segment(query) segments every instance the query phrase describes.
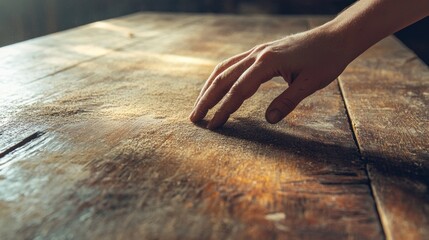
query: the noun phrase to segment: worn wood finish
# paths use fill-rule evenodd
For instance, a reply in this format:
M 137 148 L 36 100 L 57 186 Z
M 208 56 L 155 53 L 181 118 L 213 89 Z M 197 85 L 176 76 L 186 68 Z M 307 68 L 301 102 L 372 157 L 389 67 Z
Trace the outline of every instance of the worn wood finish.
M 263 114 L 270 101 L 285 88 L 284 81 L 276 79 L 262 86 L 256 96 L 247 102 L 223 129 L 213 132 L 190 123 L 187 118 L 200 87 L 218 61 L 263 42 L 307 29 L 309 24 L 305 17 L 266 17 L 188 16 L 192 21 L 181 27 L 176 27 L 184 16 L 168 17 L 174 26 L 158 24 L 165 16 L 140 14 L 121 20 L 121 26 L 131 30 L 136 37 L 147 32 L 146 26 L 155 26 L 156 36 L 127 43 L 93 58 L 66 56 L 66 63 L 55 62 L 55 67 L 49 68 L 38 59 L 11 59 L 1 65 L 12 73 L 0 79 L 4 87 L 12 86 L 17 89 L 1 96 L 2 127 L 0 165 L 0 234 L 3 239 L 23 238 L 124 239 L 321 239 L 383 239 L 383 234 L 369 186 L 364 164 L 359 158 L 337 82 L 304 101 L 286 120 L 275 126 L 264 123 Z M 49 52 L 61 52 L 73 45 L 73 38 L 85 33 L 89 26 L 37 40 Z M 0 52 L 0 60 L 16 47 L 18 56 L 27 56 L 17 50 L 31 43 L 18 44 Z M 107 30 L 97 38 L 109 40 L 110 34 Z M 17 71 L 21 63 L 28 67 Z M 11 75 L 20 80 L 10 81 Z M 89 36 L 87 44 L 94 45 Z
M 0 122 L 2 138 L 0 142 L 0 151 L 5 151 L 8 145 L 3 143 L 20 141 L 36 130 L 26 128 L 22 126 L 6 126 L 14 112 L 21 110 L 18 106 L 31 104 L 47 96 L 39 94 L 53 87 L 51 85 L 42 85 L 37 83 L 39 80 L 76 66 L 84 62 L 93 60 L 113 51 L 119 51 L 123 48 L 143 41 L 155 43 L 160 38 L 168 37 L 166 33 L 178 31 L 189 23 L 198 21 L 199 16 L 162 14 L 147 14 L 143 15 L 137 14 L 123 18 L 119 18 L 91 24 L 71 30 L 35 39 L 22 43 L 0 48 L 0 68 L 1 74 L 0 93 L 3 97 L 0 103 Z M 56 89 L 53 89 L 52 93 L 56 95 Z M 32 91 L 37 87 L 40 91 Z
M 429 235 L 429 124 L 429 68 L 394 37 L 388 37 L 368 50 L 351 64 L 340 77 L 339 81 L 361 153 L 368 163 L 367 167 L 385 232 L 388 239 L 427 239 Z M 322 18 L 318 19 L 313 18 L 312 25 L 317 25 L 327 20 Z
M 389 239 L 426 239 L 429 235 L 429 118 L 429 69 L 412 53 L 393 38 L 388 38 L 370 50 L 350 66 L 341 77 L 340 81 L 362 154 L 369 162 L 368 170 L 372 180 L 375 194 L 379 203 L 379 207 L 386 230 Z

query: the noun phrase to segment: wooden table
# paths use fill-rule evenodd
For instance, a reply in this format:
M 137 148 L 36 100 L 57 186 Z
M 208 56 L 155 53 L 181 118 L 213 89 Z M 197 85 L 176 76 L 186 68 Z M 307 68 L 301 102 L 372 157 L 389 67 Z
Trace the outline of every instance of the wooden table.
M 258 44 L 311 28 L 327 21 L 330 17 L 316 16 L 289 17 L 205 15 L 141 13 L 95 23 L 67 31 L 9 46 L 0 49 L 0 239 L 384 239 L 427 239 L 429 232 L 429 120 L 429 69 L 409 50 L 393 37 L 385 39 L 355 60 L 335 82 L 307 99 L 285 120 L 275 126 L 266 123 L 263 117 L 265 109 L 273 98 L 287 87 L 280 78 L 269 82 L 235 114 L 225 127 L 215 132 L 192 124 L 187 118 L 203 82 L 218 62 Z

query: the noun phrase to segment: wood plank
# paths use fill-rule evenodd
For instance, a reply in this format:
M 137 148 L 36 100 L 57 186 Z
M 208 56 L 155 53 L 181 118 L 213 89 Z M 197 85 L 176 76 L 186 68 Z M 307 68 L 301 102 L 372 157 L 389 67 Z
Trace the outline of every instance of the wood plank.
M 85 25 L 72 30 L 68 30 L 42 37 L 0 48 L 0 53 L 2 57 L 0 60 L 1 80 L 11 82 L 23 81 L 27 82 L 36 80 L 88 60 L 98 57 L 115 50 L 137 42 L 145 41 L 155 37 L 165 37 L 169 32 L 180 29 L 190 22 L 199 20 L 186 15 L 180 17 L 170 14 L 146 14 L 144 17 L 138 14 L 126 17 L 108 20 Z M 7 89 L 2 86 L 0 93 L 7 93 Z M 138 21 L 141 25 L 132 25 Z M 26 71 L 27 75 L 21 73 Z
M 10 120 L 14 118 L 16 111 L 20 110 L 19 106 L 31 104 L 41 99 L 46 99 L 48 89 L 51 94 L 57 94 L 58 90 L 49 85 L 41 85 L 36 82 L 46 77 L 74 67 L 83 62 L 90 61 L 113 51 L 117 51 L 127 46 L 142 42 L 155 43 L 157 39 L 167 37 L 171 32 L 180 31 L 190 22 L 198 21 L 199 16 L 145 13 L 144 15 L 136 14 L 121 18 L 113 19 L 86 25 L 78 28 L 53 34 L 28 41 L 0 48 L 0 94 L 4 97 L 0 103 L 0 153 L 6 151 L 30 135 L 43 130 L 46 126 L 35 127 L 28 124 L 16 126 Z
M 153 42 L 142 42 L 66 70 L 20 87 L 31 90 L 34 97 L 30 104 L 16 105 L 11 124 L 18 128 L 27 124 L 43 128 L 43 134 L 0 158 L 0 233 L 5 239 L 28 238 L 127 239 L 131 238 L 158 239 L 285 239 L 383 239 L 382 233 L 362 162 L 358 156 L 337 85 L 333 84 L 303 102 L 288 119 L 275 126 L 264 123 L 263 114 L 271 99 L 282 91 L 286 85 L 279 79 L 269 82 L 240 110 L 224 128 L 215 133 L 191 124 L 187 118 L 199 90 L 205 79 L 219 60 L 247 49 L 258 43 L 274 39 L 282 35 L 305 30 L 308 26 L 306 18 L 205 16 L 184 30 Z M 10 95 L 2 99 L 26 97 L 17 95 Z
M 388 37 L 368 50 L 351 64 L 340 77 L 339 80 L 360 149 L 368 164 L 368 170 L 387 238 L 392 239 L 426 239 L 429 234 L 429 200 L 428 196 L 429 176 L 429 68 L 417 56 L 404 46 L 395 37 Z
M 113 40 L 108 40 L 107 45 L 116 40 L 122 42 L 123 29 L 144 37 L 127 44 L 130 46 L 137 43 L 143 43 L 148 53 L 158 50 L 163 47 L 157 45 L 161 38 L 165 38 L 174 34 L 171 39 L 179 36 L 184 37 L 194 31 L 194 26 L 190 24 L 177 30 L 178 26 L 198 21 L 201 16 L 195 15 L 177 15 L 163 14 L 159 15 L 147 13 L 143 15 L 133 15 L 129 17 L 116 19 L 95 23 L 96 27 L 88 26 L 76 29 L 76 31 L 67 31 L 52 35 L 53 39 L 45 37 L 32 40 L 42 47 L 43 51 L 39 49 L 33 49 L 37 56 L 30 52 L 23 51 L 22 46 L 31 50 L 31 41 L 14 45 L 17 49 L 12 46 L 0 49 L 0 55 L 4 61 L 3 66 L 11 71 L 3 71 L 0 80 L 0 92 L 4 97 L 0 103 L 0 136 L 0 152 L 4 151 L 35 132 L 42 131 L 46 126 L 35 127 L 27 124 L 15 126 L 16 122 L 8 121 L 14 118 L 16 112 L 20 110 L 20 105 L 28 105 L 52 95 L 58 95 L 58 87 L 53 87 L 56 83 L 40 85 L 36 79 L 43 78 L 50 67 L 50 63 L 40 64 L 41 54 L 51 57 L 52 52 L 60 53 L 71 46 L 79 46 L 83 44 L 92 52 L 91 47 L 97 51 L 99 39 L 110 39 L 110 31 L 116 32 L 120 28 L 120 35 L 118 40 L 113 36 Z M 226 46 L 217 43 L 216 40 L 229 38 L 221 32 L 218 36 L 214 36 L 210 47 L 216 48 L 215 55 L 223 54 L 228 57 L 232 52 L 244 51 L 242 43 L 232 43 Z M 80 54 L 71 54 L 71 63 L 62 61 L 54 62 L 59 65 L 48 72 L 48 76 L 77 65 L 77 64 L 95 59 L 91 58 L 82 60 Z M 237 27 L 240 32 L 230 30 L 229 35 L 238 34 L 243 37 L 245 32 L 257 41 L 254 31 L 260 31 L 261 29 L 246 23 L 250 21 L 243 20 Z M 107 31 L 101 33 L 94 39 L 88 33 L 98 26 L 102 26 L 101 30 L 107 27 Z M 176 60 L 201 61 L 201 59 L 178 59 L 173 55 L 168 59 Z M 82 72 L 79 76 L 86 79 L 93 72 Z M 212 64 L 223 59 L 218 57 L 213 61 L 205 61 Z M 205 43 L 199 43 L 200 51 L 205 48 Z M 291 31 L 296 31 L 296 27 L 290 25 Z M 224 28 L 220 30 L 225 31 L 225 27 L 220 25 L 216 28 Z M 99 57 L 109 53 L 104 51 Z M 21 65 L 21 59 L 27 60 Z M 144 38 L 145 34 L 152 38 Z M 262 32 L 258 37 L 264 37 Z M 184 46 L 189 44 L 183 41 Z M 239 40 L 244 43 L 246 39 Z M 154 57 L 160 57 L 155 53 Z M 182 46 L 183 51 L 187 49 Z M 214 18 L 209 16 L 205 18 Z M 124 47 L 128 45 L 120 45 Z

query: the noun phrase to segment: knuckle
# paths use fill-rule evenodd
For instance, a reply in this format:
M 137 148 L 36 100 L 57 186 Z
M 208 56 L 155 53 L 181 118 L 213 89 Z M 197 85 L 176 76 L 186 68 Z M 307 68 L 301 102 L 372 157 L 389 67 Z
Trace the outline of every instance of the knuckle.
M 228 94 L 229 96 L 229 98 L 235 98 L 242 99 L 246 98 L 246 96 L 242 88 L 238 86 L 233 86 L 230 90 Z
M 216 88 L 220 86 L 224 81 L 225 77 L 226 79 L 226 74 L 224 73 L 222 73 L 218 75 L 214 80 L 211 85 L 212 85 L 212 87 Z
M 219 87 L 221 84 L 221 83 L 218 77 L 216 77 L 214 81 L 211 83 L 209 88 L 208 89 L 209 92 L 211 89 L 215 89 Z
M 219 62 L 221 63 L 217 64 L 214 70 L 215 72 L 219 72 L 223 70 L 226 65 L 226 61 L 222 61 L 224 62 Z
M 274 53 L 274 49 L 271 47 L 266 47 L 265 49 L 261 51 L 258 55 L 258 60 L 261 61 L 265 60 L 270 59 L 273 57 Z
M 254 47 L 254 52 L 258 52 L 262 51 L 266 48 L 266 44 L 260 44 Z

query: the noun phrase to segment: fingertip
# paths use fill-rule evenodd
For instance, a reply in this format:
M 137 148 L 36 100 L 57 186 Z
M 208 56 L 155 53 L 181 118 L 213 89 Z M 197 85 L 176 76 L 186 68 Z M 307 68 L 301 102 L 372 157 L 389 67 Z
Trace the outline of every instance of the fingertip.
M 210 130 L 214 130 L 224 125 L 227 121 L 229 117 L 229 115 L 227 115 L 225 116 L 218 113 L 216 113 L 214 117 L 212 119 L 207 126 L 208 129 Z
M 195 123 L 203 119 L 206 115 L 208 111 L 203 111 L 198 109 L 194 109 L 190 116 L 190 120 Z
M 268 123 L 272 124 L 276 124 L 277 123 L 282 119 L 284 118 L 283 114 L 277 109 L 272 109 L 268 111 L 267 110 L 266 116 L 265 116 Z

